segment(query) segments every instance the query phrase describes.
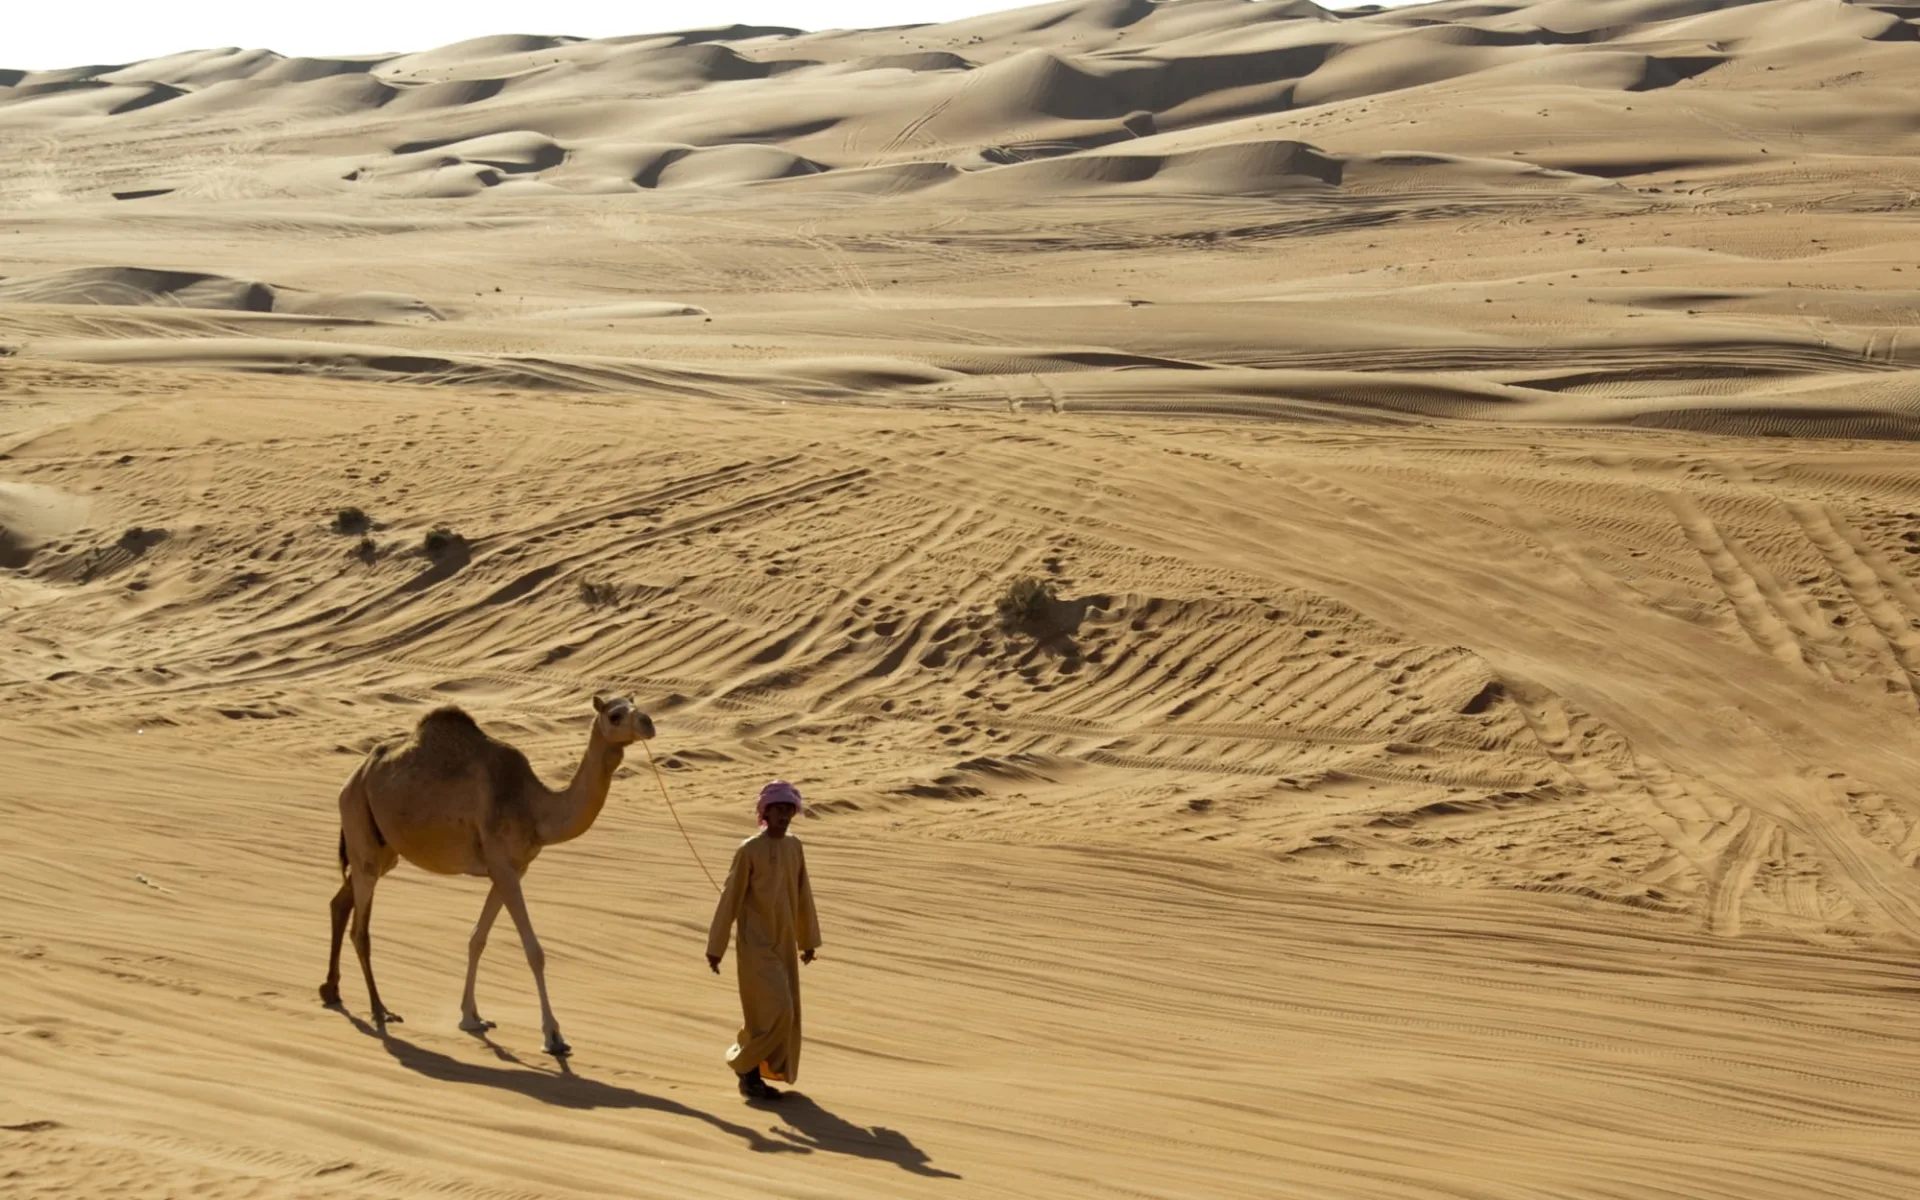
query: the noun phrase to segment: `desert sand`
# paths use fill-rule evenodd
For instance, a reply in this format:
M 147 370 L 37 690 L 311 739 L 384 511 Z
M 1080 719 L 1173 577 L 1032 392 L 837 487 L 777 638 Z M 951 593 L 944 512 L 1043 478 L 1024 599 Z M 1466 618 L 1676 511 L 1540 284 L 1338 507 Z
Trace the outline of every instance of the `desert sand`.
M 732 28 L 595 41 L 525 34 L 333 61 L 238 47 L 0 78 L 0 1187 L 6 1197 L 683 1197 L 1904 1198 L 1920 1190 L 1920 231 L 1920 8 L 1813 0 L 1539 0 L 1329 12 L 1306 2 L 1076 0 L 942 26 L 846 32 Z M 455 702 L 562 783 L 584 747 L 594 692 L 632 694 L 657 721 L 661 770 L 696 851 L 719 870 L 768 777 L 795 780 L 827 945 L 808 973 L 805 1095 L 745 1106 L 722 1062 L 738 1001 L 701 958 L 714 893 L 636 753 L 593 831 L 540 857 L 525 883 L 571 1061 L 545 1056 L 527 963 L 503 922 L 479 976 L 488 1039 L 455 1029 L 467 939 L 485 884 L 402 867 L 381 884 L 372 935 L 383 998 L 408 1020 L 377 1032 L 350 958 L 343 1014 L 320 1006 L 341 787 L 368 746 Z M 995 601 L 1021 577 L 1046 579 L 1062 599 L 1046 637 L 999 623 Z

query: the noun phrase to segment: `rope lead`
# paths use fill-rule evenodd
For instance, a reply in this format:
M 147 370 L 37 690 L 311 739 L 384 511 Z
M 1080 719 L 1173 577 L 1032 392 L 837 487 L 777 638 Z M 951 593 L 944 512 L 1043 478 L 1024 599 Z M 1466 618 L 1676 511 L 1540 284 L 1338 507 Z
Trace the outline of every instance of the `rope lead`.
M 666 803 L 675 823 L 694 858 L 716 892 L 720 892 L 721 888 L 714 878 L 682 824 L 665 786 L 663 777 L 655 760 L 648 741 L 642 741 L 651 769 L 663 799 Z

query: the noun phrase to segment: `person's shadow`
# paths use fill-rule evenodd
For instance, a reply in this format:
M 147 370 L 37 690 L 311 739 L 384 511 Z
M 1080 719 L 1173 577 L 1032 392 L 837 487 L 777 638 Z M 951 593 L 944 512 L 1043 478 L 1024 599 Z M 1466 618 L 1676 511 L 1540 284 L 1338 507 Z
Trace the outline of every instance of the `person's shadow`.
M 495 1067 L 465 1062 L 398 1037 L 385 1027 L 377 1027 L 351 1014 L 344 1014 L 359 1032 L 380 1042 L 382 1048 L 404 1068 L 442 1082 L 493 1087 L 523 1095 L 547 1104 L 574 1109 L 641 1109 L 696 1119 L 742 1140 L 757 1152 L 810 1152 L 806 1145 L 769 1138 L 760 1132 L 666 1098 L 573 1074 L 563 1058 L 554 1072 L 534 1067 L 483 1035 L 477 1037 L 507 1066 Z
M 565 1058 L 559 1059 L 557 1069 L 547 1070 L 531 1065 L 483 1034 L 472 1035 L 507 1066 L 496 1067 L 466 1062 L 415 1044 L 343 1010 L 343 1015 L 359 1032 L 376 1040 L 401 1066 L 438 1081 L 501 1088 L 554 1106 L 581 1109 L 641 1109 L 696 1119 L 743 1140 L 753 1151 L 765 1153 L 839 1153 L 894 1163 L 902 1169 L 929 1178 L 958 1179 L 962 1176 L 932 1167 L 928 1155 L 896 1129 L 859 1126 L 825 1110 L 803 1094 L 787 1090 L 776 1104 L 756 1105 L 756 1110 L 781 1116 L 790 1128 L 775 1128 L 773 1139 L 755 1130 L 663 1097 L 573 1074 Z
M 795 1148 L 845 1154 L 891 1162 L 905 1170 L 924 1177 L 961 1180 L 961 1175 L 932 1167 L 926 1152 L 915 1146 L 905 1134 L 882 1126 L 866 1127 L 857 1125 L 823 1109 L 808 1097 L 797 1092 L 787 1091 L 778 1102 L 765 1107 L 785 1119 L 792 1130 L 777 1128 L 772 1131 Z

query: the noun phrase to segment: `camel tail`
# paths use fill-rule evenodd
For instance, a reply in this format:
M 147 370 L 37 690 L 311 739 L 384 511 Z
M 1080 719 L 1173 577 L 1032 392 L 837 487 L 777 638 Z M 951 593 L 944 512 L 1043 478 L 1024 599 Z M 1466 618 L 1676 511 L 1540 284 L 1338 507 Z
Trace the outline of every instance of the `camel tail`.
M 364 820 L 366 829 L 370 830 L 376 847 L 385 847 L 388 843 L 373 815 L 365 777 L 367 764 L 363 764 L 348 781 L 340 795 L 341 826 L 337 847 L 339 865 L 343 879 L 351 874 L 351 859 L 346 835 L 349 828 L 364 828 L 359 823 Z M 382 750 L 377 746 L 372 757 L 378 757 Z

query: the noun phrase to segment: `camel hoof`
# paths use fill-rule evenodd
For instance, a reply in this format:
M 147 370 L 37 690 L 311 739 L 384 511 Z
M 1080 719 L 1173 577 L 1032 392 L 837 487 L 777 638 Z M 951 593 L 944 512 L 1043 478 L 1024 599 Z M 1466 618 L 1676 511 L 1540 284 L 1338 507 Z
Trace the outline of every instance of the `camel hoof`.
M 403 1024 L 405 1019 L 398 1014 L 390 1011 L 383 1011 L 375 1015 L 375 1023 L 382 1026 L 389 1024 Z
M 466 1017 L 461 1020 L 458 1026 L 460 1030 L 468 1033 L 479 1034 L 488 1032 L 496 1028 L 496 1023 L 481 1018 L 477 1016 Z
M 322 984 L 318 991 L 324 1007 L 335 1009 L 342 1008 L 342 1002 L 337 985 L 329 984 Z
M 571 1054 L 573 1048 L 556 1032 L 551 1032 L 546 1035 L 544 1050 L 550 1055 L 557 1057 L 565 1057 Z

